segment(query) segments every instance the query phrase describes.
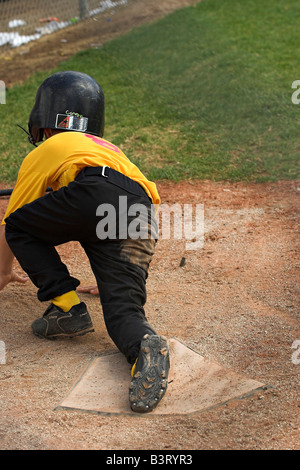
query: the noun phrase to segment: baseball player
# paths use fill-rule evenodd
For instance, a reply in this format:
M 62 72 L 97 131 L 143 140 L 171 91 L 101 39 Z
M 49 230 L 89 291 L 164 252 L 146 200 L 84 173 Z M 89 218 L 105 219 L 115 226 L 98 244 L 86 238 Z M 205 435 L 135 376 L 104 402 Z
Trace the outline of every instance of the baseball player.
M 89 75 L 73 71 L 63 71 L 50 76 L 39 86 L 28 124 L 30 141 L 37 147 L 26 156 L 20 168 L 16 185 L 11 196 L 0 230 L 0 291 L 10 282 L 26 283 L 26 278 L 15 273 L 12 268 L 14 257 L 36 287 L 38 300 L 50 302 L 44 314 L 33 322 L 32 329 L 36 336 L 49 339 L 81 335 L 94 331 L 91 318 L 85 305 L 78 297 L 79 280 L 71 276 L 66 265 L 62 262 L 55 247 L 70 241 L 78 241 L 87 255 L 96 281 L 108 334 L 132 367 L 129 391 L 129 403 L 133 411 L 143 413 L 153 411 L 166 392 L 169 368 L 169 350 L 166 338 L 156 333 L 146 318 L 144 308 L 146 300 L 146 281 L 157 238 L 157 228 L 153 214 L 153 207 L 161 202 L 155 184 L 148 180 L 118 147 L 103 139 L 105 110 L 104 93 L 99 84 Z M 139 207 L 139 212 L 134 213 L 131 209 Z M 48 187 L 53 188 L 51 192 L 46 191 Z M 138 229 L 130 232 L 132 226 Z M 137 213 L 144 215 L 137 218 Z

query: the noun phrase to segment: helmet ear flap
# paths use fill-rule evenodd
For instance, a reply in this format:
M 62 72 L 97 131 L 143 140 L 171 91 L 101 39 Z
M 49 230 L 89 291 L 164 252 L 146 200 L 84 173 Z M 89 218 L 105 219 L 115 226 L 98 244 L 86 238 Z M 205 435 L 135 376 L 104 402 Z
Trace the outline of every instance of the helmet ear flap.
M 41 142 L 43 140 L 44 136 L 44 129 L 42 128 L 38 129 L 37 128 L 36 136 L 37 134 L 37 140 L 34 142 Z
M 34 145 L 37 143 L 35 142 L 40 142 L 43 140 L 44 134 L 44 130 L 43 128 L 39 128 L 35 126 L 31 126 L 29 122 L 28 124 L 29 134 L 28 138 L 29 142 L 33 144 Z

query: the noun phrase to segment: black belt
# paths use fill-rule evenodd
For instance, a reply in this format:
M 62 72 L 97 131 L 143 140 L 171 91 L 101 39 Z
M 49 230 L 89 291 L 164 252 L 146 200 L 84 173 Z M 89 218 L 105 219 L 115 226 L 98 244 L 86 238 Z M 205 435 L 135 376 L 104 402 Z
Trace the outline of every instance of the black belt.
M 76 180 L 80 180 L 86 176 L 99 176 L 107 179 L 107 181 L 112 183 L 133 194 L 140 196 L 146 196 L 150 202 L 152 202 L 148 195 L 142 186 L 137 182 L 114 169 L 107 166 L 97 167 L 86 167 L 80 172 L 76 178 Z
M 106 177 L 107 179 L 111 171 L 112 172 L 119 173 L 121 176 L 121 173 L 116 171 L 109 167 L 105 165 L 106 166 L 98 167 L 85 167 L 84 170 L 84 174 L 90 176 L 96 175 L 98 176 Z

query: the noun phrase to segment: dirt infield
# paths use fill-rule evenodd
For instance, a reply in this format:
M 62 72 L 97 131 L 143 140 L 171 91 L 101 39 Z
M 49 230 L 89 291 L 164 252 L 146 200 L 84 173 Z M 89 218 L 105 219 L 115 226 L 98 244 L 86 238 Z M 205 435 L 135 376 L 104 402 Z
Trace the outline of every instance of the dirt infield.
M 36 288 L 32 285 L 10 285 L 1 293 L 0 340 L 6 344 L 6 364 L 0 364 L 1 413 L 0 418 L 0 449 L 59 449 L 152 450 L 255 449 L 299 449 L 299 393 L 300 351 L 292 348 L 300 338 L 299 311 L 299 211 L 300 181 L 261 184 L 252 184 L 193 181 L 173 183 L 163 181 L 157 183 L 163 203 L 202 203 L 205 209 L 205 238 L 203 248 L 193 251 L 185 251 L 185 241 L 159 240 L 148 281 L 147 316 L 155 328 L 168 337 L 177 338 L 201 354 L 238 373 L 267 384 L 268 389 L 242 399 L 238 399 L 205 411 L 185 416 L 110 416 L 55 409 L 94 357 L 116 349 L 106 333 L 98 298 L 84 293 L 80 298 L 87 303 L 95 326 L 95 333 L 70 340 L 45 341 L 32 336 L 30 325 L 46 308 L 36 300 Z M 114 22 L 119 15 L 120 23 L 115 22 L 116 31 L 109 30 L 113 22 L 103 21 L 102 35 L 94 37 L 91 28 L 83 25 L 81 37 L 78 25 L 31 45 L 29 51 L 19 54 L 20 63 L 6 58 L 6 83 L 12 84 L 41 67 L 51 66 L 80 49 L 122 33 L 133 26 L 159 17 L 175 8 L 197 2 L 190 1 L 150 0 L 140 11 L 133 1 L 114 14 Z M 73 275 L 79 278 L 84 286 L 94 281 L 86 257 L 75 242 L 57 248 Z M 0 216 L 4 214 L 9 198 L 0 198 Z M 77 44 L 70 37 L 76 29 Z M 68 38 L 68 43 L 61 43 L 61 38 Z M 183 256 L 187 262 L 180 266 Z

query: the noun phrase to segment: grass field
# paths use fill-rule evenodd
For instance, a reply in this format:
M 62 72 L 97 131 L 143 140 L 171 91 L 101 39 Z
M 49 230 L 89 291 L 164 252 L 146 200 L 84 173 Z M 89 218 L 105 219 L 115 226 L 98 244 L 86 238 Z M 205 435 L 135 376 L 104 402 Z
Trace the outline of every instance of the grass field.
M 120 146 L 130 159 L 139 165 L 148 177 L 155 180 L 166 178 L 172 180 L 196 178 L 203 179 L 241 181 L 270 181 L 299 178 L 300 105 L 292 104 L 292 82 L 300 78 L 298 49 L 300 41 L 299 25 L 300 5 L 299 0 L 206 0 L 195 6 L 178 11 L 153 24 L 137 28 L 122 38 L 111 41 L 99 48 L 81 52 L 60 66 L 59 70 L 78 70 L 90 74 L 100 82 L 106 94 L 106 125 L 105 138 Z M 14 182 L 21 160 L 32 148 L 16 124 L 26 126 L 37 87 L 54 69 L 47 72 L 38 73 L 24 84 L 7 90 L 6 105 L 0 105 L 0 169 L 2 182 Z

